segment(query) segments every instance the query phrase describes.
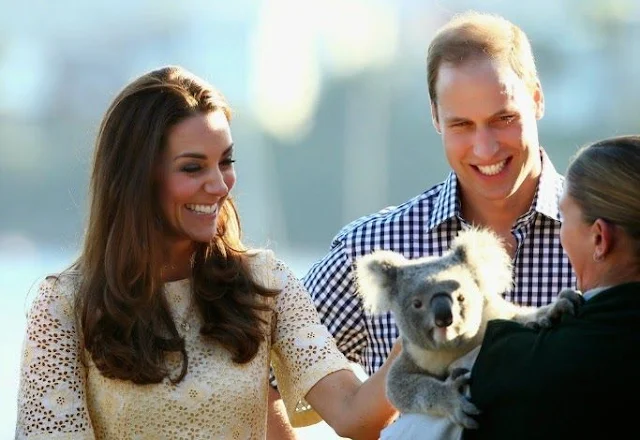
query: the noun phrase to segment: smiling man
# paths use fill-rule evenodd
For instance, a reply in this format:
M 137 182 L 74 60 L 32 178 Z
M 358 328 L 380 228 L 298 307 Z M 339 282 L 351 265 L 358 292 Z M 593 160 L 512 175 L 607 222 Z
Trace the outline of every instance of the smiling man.
M 304 279 L 324 323 L 334 335 L 340 348 L 350 360 L 361 364 L 369 375 L 381 366 L 399 333 L 390 314 L 370 314 L 364 310 L 356 292 L 354 271 L 358 258 L 376 249 L 387 249 L 402 253 L 409 258 L 443 254 L 459 231 L 471 225 L 488 227 L 501 236 L 514 262 L 514 285 L 505 297 L 520 304 L 537 306 L 549 303 L 562 288 L 574 286 L 575 280 L 570 264 L 560 244 L 560 215 L 557 206 L 564 180 L 556 171 L 538 140 L 537 121 L 544 115 L 544 97 L 528 38 L 520 28 L 500 16 L 470 12 L 455 17 L 438 31 L 429 47 L 427 62 L 427 75 L 433 124 L 442 138 L 445 153 L 452 171 L 444 181 L 402 204 L 361 218 L 344 227 L 333 240 L 329 253 L 312 267 Z
M 431 107 L 434 126 L 442 138 L 447 159 L 454 172 L 459 188 L 462 218 L 471 223 L 492 227 L 503 239 L 513 257 L 519 244 L 511 229 L 517 219 L 528 211 L 534 199 L 542 171 L 544 157 L 538 143 L 537 120 L 543 116 L 543 95 L 538 81 L 528 86 L 507 63 L 481 55 L 459 64 L 443 59 L 437 71 Z

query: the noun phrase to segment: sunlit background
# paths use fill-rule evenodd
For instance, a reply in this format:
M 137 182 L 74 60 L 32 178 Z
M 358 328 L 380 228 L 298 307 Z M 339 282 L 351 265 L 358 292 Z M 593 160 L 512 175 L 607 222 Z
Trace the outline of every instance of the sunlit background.
M 238 181 L 236 191 L 248 244 L 271 247 L 300 275 L 327 250 L 331 239 L 341 226 L 359 216 L 401 202 L 444 178 L 448 169 L 439 140 L 430 123 L 425 75 L 425 49 L 436 28 L 454 13 L 471 8 L 502 14 L 521 26 L 531 38 L 546 98 L 546 115 L 540 125 L 542 143 L 559 170 L 580 144 L 607 136 L 640 132 L 640 2 L 634 0 L 455 1 L 451 0 L 234 0 L 230 1 L 100 0 L 13 1 L 0 0 L 0 207 L 0 357 L 0 438 L 13 439 L 20 351 L 26 311 L 42 275 L 65 268 L 76 255 L 84 227 L 86 193 L 93 141 L 98 122 L 110 101 L 126 82 L 146 71 L 167 64 L 180 64 L 219 87 L 231 102 L 236 113 L 232 128 L 236 145 Z M 299 431 L 302 439 L 336 438 L 323 424 Z

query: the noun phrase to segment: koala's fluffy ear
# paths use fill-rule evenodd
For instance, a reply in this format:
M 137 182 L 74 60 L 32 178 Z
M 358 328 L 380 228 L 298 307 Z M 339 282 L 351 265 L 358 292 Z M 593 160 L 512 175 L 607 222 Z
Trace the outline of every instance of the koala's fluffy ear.
M 356 270 L 357 290 L 358 294 L 363 300 L 365 308 L 373 313 L 383 313 L 390 310 L 391 292 L 397 278 L 400 267 L 406 263 L 407 259 L 399 253 L 388 251 L 380 250 L 364 256 L 358 259 L 356 263 Z
M 498 235 L 488 229 L 482 228 L 470 228 L 459 233 L 451 247 L 455 257 L 469 266 L 474 274 L 479 285 L 483 292 L 499 294 L 509 290 L 512 286 L 512 261 L 504 246 L 502 241 Z

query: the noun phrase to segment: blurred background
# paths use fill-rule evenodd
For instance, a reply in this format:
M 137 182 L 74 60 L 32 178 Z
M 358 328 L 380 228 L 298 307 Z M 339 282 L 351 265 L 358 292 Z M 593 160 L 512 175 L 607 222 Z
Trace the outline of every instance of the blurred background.
M 236 148 L 238 183 L 235 189 L 249 245 L 272 247 L 300 276 L 325 252 L 340 227 L 359 216 L 400 203 L 443 179 L 448 171 L 440 141 L 430 122 L 425 69 L 426 48 L 435 29 L 455 13 L 469 8 L 501 14 L 521 26 L 531 39 L 546 99 L 546 115 L 540 124 L 541 142 L 560 171 L 580 144 L 603 137 L 640 132 L 640 44 L 640 3 L 636 0 L 538 0 L 534 2 L 438 0 L 207 0 L 14 1 L 0 0 L 0 207 L 0 301 L 0 439 L 13 439 L 20 352 L 27 308 L 43 275 L 63 269 L 75 258 L 82 236 L 92 149 L 98 123 L 109 102 L 126 82 L 146 71 L 167 64 L 180 64 L 222 89 L 236 111 L 232 126 Z M 336 438 L 323 424 L 299 431 L 302 439 Z

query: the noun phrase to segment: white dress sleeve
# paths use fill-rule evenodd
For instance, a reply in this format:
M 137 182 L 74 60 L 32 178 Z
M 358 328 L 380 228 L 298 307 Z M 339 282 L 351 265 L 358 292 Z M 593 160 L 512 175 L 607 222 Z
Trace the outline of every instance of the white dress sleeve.
M 332 336 L 321 323 L 309 294 L 288 267 L 279 261 L 275 261 L 275 273 L 281 280 L 282 292 L 275 298 L 275 322 L 272 333 L 272 363 L 282 397 L 293 426 L 306 426 L 322 420 L 303 399 L 307 393 L 320 379 L 335 371 L 352 368 L 350 363 L 338 349 Z
M 29 310 L 22 355 L 20 382 L 18 394 L 18 412 L 16 428 L 16 439 L 93 439 L 94 435 L 86 403 L 86 374 L 74 315 L 73 300 L 74 292 L 72 276 L 49 277 L 41 283 L 38 294 Z

